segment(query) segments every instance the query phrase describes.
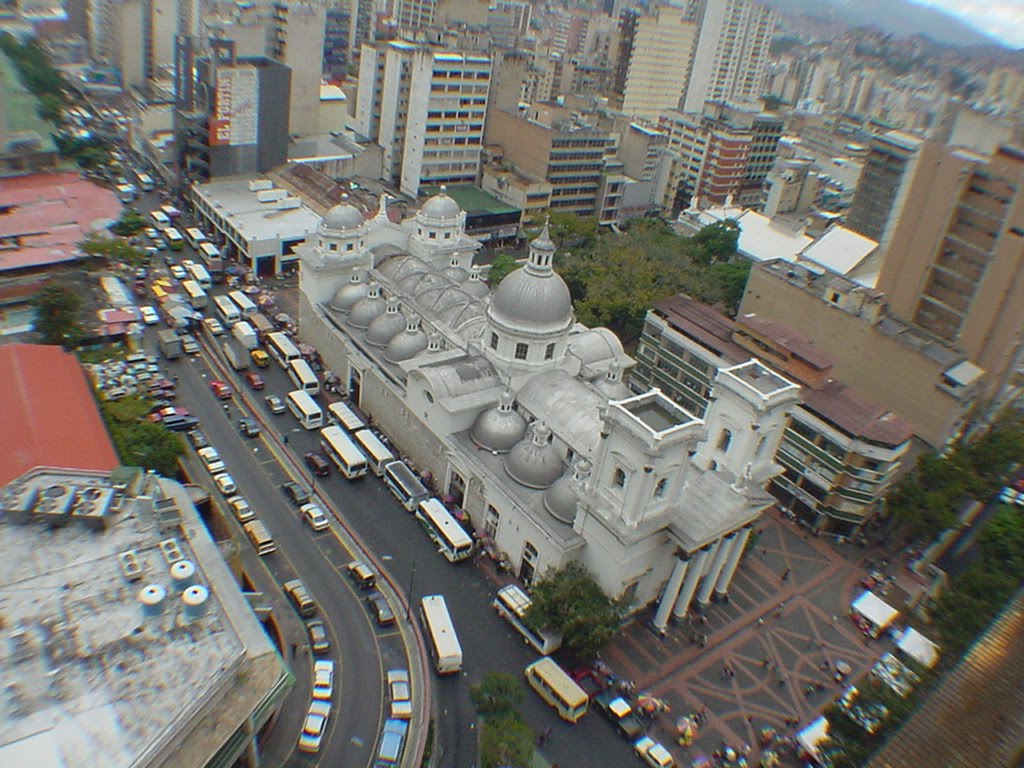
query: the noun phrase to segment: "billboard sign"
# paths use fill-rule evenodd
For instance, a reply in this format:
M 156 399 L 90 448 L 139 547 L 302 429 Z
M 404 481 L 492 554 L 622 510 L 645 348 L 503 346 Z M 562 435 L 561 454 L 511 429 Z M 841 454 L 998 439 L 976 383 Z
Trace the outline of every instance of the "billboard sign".
M 258 76 L 255 67 L 245 65 L 232 67 L 217 67 L 214 107 L 209 124 L 209 142 L 211 146 L 236 146 L 253 145 L 257 144 L 258 128 Z

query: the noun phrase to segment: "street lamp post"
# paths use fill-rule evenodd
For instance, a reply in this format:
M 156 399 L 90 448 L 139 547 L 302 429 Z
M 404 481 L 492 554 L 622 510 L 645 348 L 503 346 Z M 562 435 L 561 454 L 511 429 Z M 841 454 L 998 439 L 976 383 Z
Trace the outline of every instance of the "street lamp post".
M 415 580 L 417 562 L 414 558 L 412 565 L 407 593 L 407 598 L 406 621 L 411 621 L 411 611 L 413 599 L 413 592 Z

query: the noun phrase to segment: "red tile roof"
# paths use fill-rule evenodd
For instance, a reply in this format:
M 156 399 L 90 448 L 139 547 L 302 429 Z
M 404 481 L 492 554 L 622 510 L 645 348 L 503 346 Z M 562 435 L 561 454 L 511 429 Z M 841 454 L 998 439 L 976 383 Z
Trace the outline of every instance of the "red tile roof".
M 108 471 L 118 466 L 119 461 L 100 415 L 85 373 L 77 359 L 57 346 L 21 344 L 0 345 L 0 434 L 4 435 L 4 448 L 0 453 L 0 486 L 5 484 L 37 466 Z
M 732 341 L 732 334 L 735 324 L 730 318 L 710 307 L 683 294 L 678 294 L 654 303 L 655 312 L 665 319 L 674 329 L 700 343 L 724 359 L 734 362 L 740 362 L 749 359 L 750 355 L 741 347 Z
M 908 421 L 867 399 L 851 388 L 834 379 L 817 388 L 803 387 L 802 392 L 802 407 L 837 427 L 847 435 L 887 447 L 897 447 L 912 437 L 914 431 Z
M 816 369 L 823 370 L 832 366 L 835 362 L 827 353 L 816 347 L 811 339 L 793 328 L 753 314 L 748 314 L 737 318 L 737 325 L 748 328 L 757 334 L 774 342 L 794 356 L 803 360 Z

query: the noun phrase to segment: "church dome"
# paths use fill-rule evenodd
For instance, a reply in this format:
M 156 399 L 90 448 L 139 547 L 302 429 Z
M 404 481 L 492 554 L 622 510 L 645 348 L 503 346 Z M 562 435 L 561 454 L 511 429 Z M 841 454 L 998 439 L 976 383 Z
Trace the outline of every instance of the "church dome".
M 543 494 L 543 503 L 546 510 L 554 517 L 562 523 L 571 524 L 575 517 L 579 498 L 572 479 L 567 472 L 556 480 Z
M 469 431 L 469 436 L 474 443 L 483 449 L 498 453 L 506 453 L 524 438 L 527 426 L 525 418 L 512 408 L 513 396 L 507 391 L 501 395 L 498 405 L 481 412 L 477 417 Z
M 525 266 L 512 272 L 502 281 L 493 295 L 490 311 L 491 318 L 507 327 L 529 331 L 545 331 L 566 329 L 572 322 L 572 300 L 567 286 L 562 278 L 552 269 L 552 260 L 555 248 L 548 235 L 548 227 L 546 223 L 542 234 L 531 244 L 529 261 Z
M 373 319 L 368 326 L 365 337 L 367 344 L 379 347 L 386 347 L 393 337 L 400 333 L 406 326 L 406 318 L 399 310 L 399 303 L 395 298 L 387 301 L 386 311 Z
M 454 199 L 447 195 L 445 186 L 442 186 L 439 194 L 430 197 L 424 204 L 420 210 L 420 214 L 427 218 L 436 219 L 453 220 L 458 218 L 461 212 L 461 209 Z
M 331 309 L 347 314 L 358 301 L 367 296 L 369 290 L 369 286 L 363 283 L 361 276 L 357 274 L 353 274 L 350 282 L 340 287 L 336 292 L 334 296 L 329 303 Z
M 428 337 L 420 326 L 419 318 L 413 315 L 409 320 L 405 330 L 392 338 L 388 344 L 384 354 L 385 359 L 394 364 L 414 357 L 428 347 Z
M 363 225 L 364 219 L 362 214 L 358 209 L 350 204 L 344 203 L 336 205 L 327 211 L 322 220 L 323 227 L 335 230 L 346 230 L 358 228 Z
M 506 456 L 504 464 L 506 473 L 515 481 L 528 488 L 541 489 L 549 487 L 562 473 L 564 468 L 559 453 L 549 441 L 550 429 L 542 424 L 537 424 L 532 431 L 532 435 L 525 438 L 516 444 Z
M 473 267 L 470 272 L 468 280 L 461 285 L 462 290 L 474 298 L 480 299 L 488 295 L 490 290 L 485 282 L 481 279 L 479 267 Z
M 376 317 L 385 311 L 385 302 L 380 296 L 380 287 L 375 283 L 369 287 L 368 295 L 356 302 L 349 313 L 348 320 L 350 326 L 364 331 Z

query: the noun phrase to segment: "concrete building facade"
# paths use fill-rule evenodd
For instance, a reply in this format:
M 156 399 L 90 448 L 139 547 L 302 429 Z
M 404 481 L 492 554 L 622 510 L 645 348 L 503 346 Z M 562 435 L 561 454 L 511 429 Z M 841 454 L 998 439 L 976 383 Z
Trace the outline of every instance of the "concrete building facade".
M 684 92 L 697 35 L 697 24 L 683 17 L 681 9 L 668 6 L 658 10 L 652 15 L 640 17 L 637 21 L 628 60 L 622 97 L 622 111 L 630 116 L 655 121 L 664 110 L 678 108 Z
M 272 27 L 269 31 L 269 45 L 268 56 L 290 68 L 291 72 L 291 87 L 289 97 L 289 134 L 293 136 L 305 136 L 315 133 L 322 73 L 324 43 L 326 24 L 326 6 L 319 0 L 278 0 L 273 5 Z

